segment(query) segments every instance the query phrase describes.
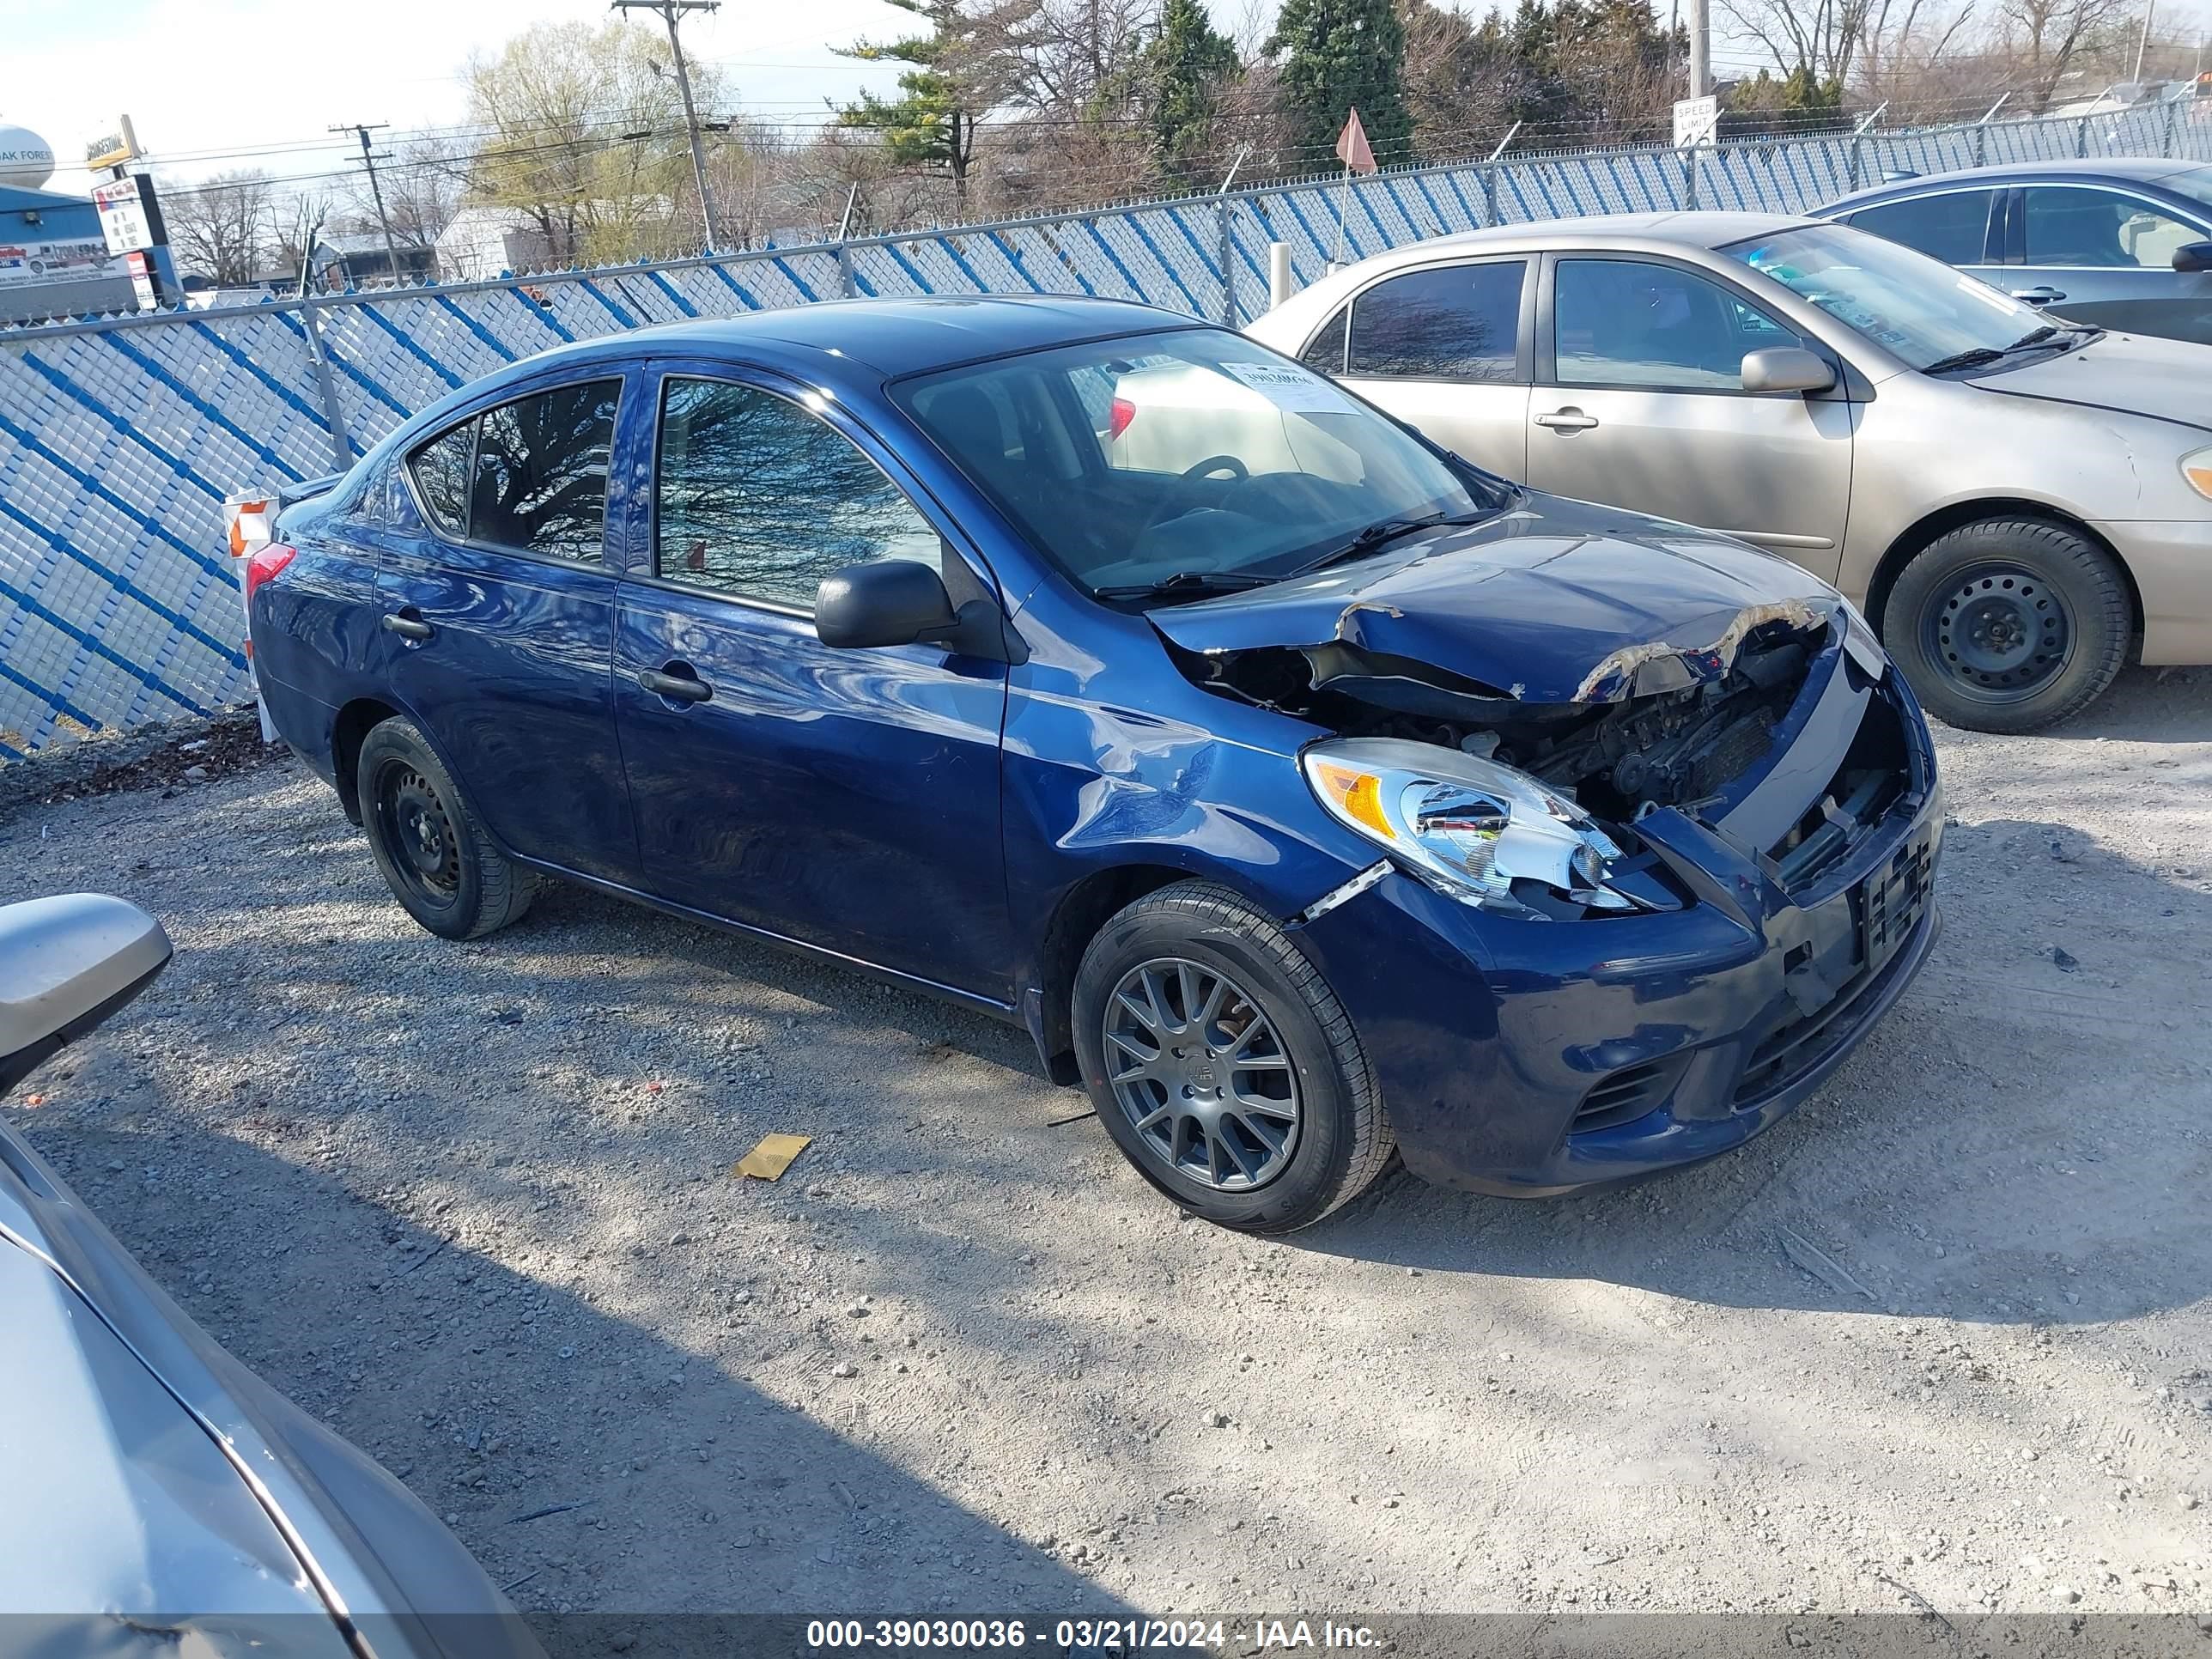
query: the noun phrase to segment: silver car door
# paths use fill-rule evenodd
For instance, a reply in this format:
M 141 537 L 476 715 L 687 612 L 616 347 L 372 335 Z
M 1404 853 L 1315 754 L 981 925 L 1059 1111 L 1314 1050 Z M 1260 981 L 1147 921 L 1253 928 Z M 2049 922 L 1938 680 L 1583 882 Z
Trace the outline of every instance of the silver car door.
M 2212 240 L 2212 228 L 2186 221 L 2167 205 L 2107 186 L 2030 185 L 2021 190 L 2021 264 L 2008 269 L 2003 288 L 2072 322 L 2163 337 L 2212 343 L 2212 273 L 2176 271 L 2172 255 L 2181 246 Z
M 1350 307 L 1347 357 L 1340 375 L 1352 388 L 1465 459 L 1515 482 L 1525 479 L 1528 385 L 1525 323 L 1534 301 L 1527 258 L 1516 256 L 1425 266 L 1388 276 L 1354 296 Z
M 1802 345 L 1831 355 L 1789 330 L 1719 278 L 1674 262 L 1636 257 L 1554 257 L 1538 323 L 1537 378 L 1528 438 L 1528 481 L 1539 489 L 1727 532 L 1789 556 L 1829 579 L 1837 573 L 1850 503 L 1856 406 L 1832 394 L 1751 394 L 1741 389 L 1741 358 L 1753 349 Z

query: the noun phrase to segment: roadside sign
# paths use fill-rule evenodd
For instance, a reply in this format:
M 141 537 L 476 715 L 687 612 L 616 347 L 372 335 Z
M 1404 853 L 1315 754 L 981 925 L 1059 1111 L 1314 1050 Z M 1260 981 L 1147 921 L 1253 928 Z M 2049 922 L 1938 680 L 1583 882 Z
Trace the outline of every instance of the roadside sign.
M 1679 100 L 1674 104 L 1674 148 L 1680 149 L 1714 146 L 1717 137 L 1718 96 L 1711 94 L 1705 97 Z
M 104 169 L 122 167 L 138 158 L 140 152 L 131 119 L 127 114 L 119 118 L 115 130 L 95 139 L 87 146 L 85 164 L 88 170 L 96 173 Z
M 155 206 L 150 176 L 135 174 L 96 186 L 92 194 L 109 252 L 118 254 L 149 249 L 162 240 L 158 210 Z

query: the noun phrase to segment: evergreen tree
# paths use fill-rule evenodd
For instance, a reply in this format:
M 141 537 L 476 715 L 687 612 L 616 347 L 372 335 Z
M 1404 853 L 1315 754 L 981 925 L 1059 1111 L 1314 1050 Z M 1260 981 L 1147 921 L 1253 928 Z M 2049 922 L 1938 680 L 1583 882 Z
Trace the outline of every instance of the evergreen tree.
M 1164 0 L 1158 34 L 1147 49 L 1146 66 L 1151 97 L 1150 121 L 1156 157 L 1164 172 L 1173 176 L 1211 158 L 1217 149 L 1212 127 L 1222 86 L 1242 70 L 1234 45 L 1213 26 L 1201 0 Z
M 1334 147 L 1351 108 L 1357 108 L 1377 161 L 1387 165 L 1409 159 L 1411 127 L 1404 87 L 1405 35 L 1393 0 L 1285 0 L 1267 51 L 1283 54 L 1279 75 L 1281 97 L 1294 143 L 1318 167 Z
M 952 69 L 960 46 L 962 20 L 955 0 L 889 0 L 892 3 L 929 20 L 931 32 L 882 44 L 859 43 L 842 54 L 868 61 L 896 61 L 913 65 L 897 77 L 900 97 L 886 100 L 864 90 L 856 102 L 836 109 L 838 125 L 876 131 L 893 160 L 904 166 L 941 167 L 951 173 L 957 201 L 964 206 L 969 173 L 974 154 L 975 108 Z

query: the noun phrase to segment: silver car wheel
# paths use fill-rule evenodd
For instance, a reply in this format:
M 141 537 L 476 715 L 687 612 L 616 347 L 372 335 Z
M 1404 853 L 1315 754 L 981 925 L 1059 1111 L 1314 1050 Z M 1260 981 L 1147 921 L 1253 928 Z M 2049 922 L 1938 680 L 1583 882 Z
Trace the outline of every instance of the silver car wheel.
M 1218 969 L 1187 959 L 1164 957 L 1142 963 L 1124 975 L 1108 1001 L 1102 1032 L 1108 1082 L 1122 1112 L 1148 1152 L 1177 1176 L 1220 1192 L 1243 1192 L 1264 1186 L 1284 1172 L 1295 1152 L 1303 1121 L 1297 1073 L 1274 1026 L 1247 989 Z

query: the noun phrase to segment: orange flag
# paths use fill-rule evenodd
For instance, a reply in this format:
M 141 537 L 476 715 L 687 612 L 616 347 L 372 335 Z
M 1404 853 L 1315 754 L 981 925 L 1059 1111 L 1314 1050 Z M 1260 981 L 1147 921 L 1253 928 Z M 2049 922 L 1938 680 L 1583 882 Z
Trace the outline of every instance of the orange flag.
M 1365 174 L 1377 172 L 1377 166 L 1355 106 L 1350 109 L 1347 119 L 1335 146 L 1335 153 L 1348 171 Z

